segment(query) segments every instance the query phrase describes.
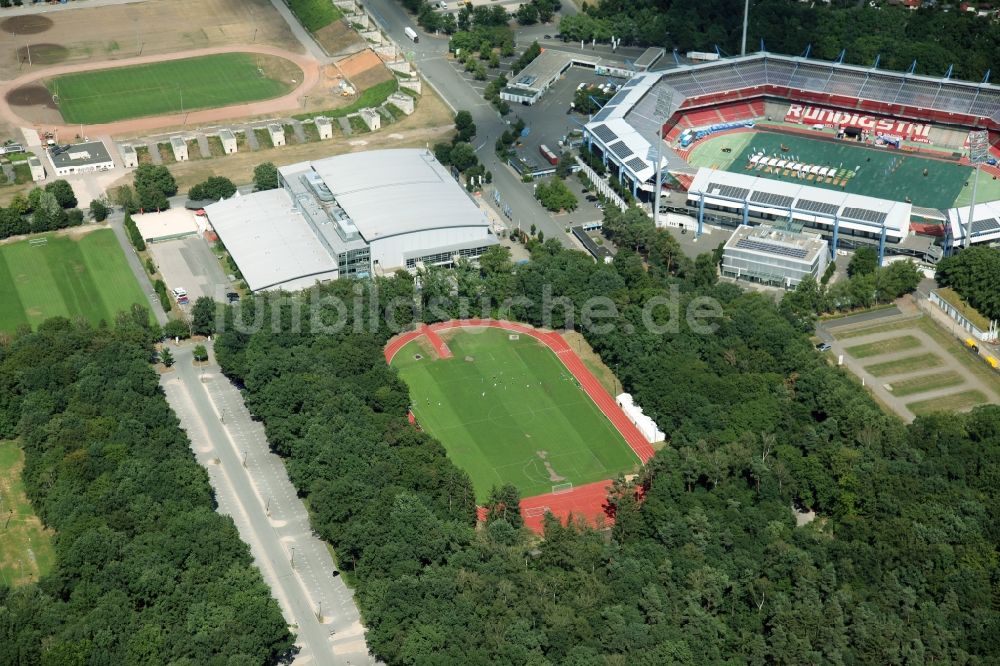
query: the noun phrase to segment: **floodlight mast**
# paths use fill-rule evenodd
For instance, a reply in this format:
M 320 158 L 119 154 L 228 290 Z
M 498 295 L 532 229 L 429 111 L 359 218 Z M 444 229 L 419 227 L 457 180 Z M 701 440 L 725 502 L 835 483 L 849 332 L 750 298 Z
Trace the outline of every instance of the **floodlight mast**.
M 969 132 L 970 158 L 975 167 L 972 195 L 965 227 L 965 234 L 963 242 L 963 249 L 968 249 L 971 244 L 972 226 L 981 164 L 986 161 L 988 152 L 988 133 L 982 129 Z
M 742 31 L 741 52 L 741 56 L 746 56 L 746 49 L 748 25 L 749 4 L 749 0 L 745 0 L 745 5 Z
M 663 126 L 669 114 L 669 110 L 672 100 L 672 93 L 662 91 L 658 94 L 654 114 L 654 118 L 657 123 L 657 137 L 655 191 L 654 198 L 654 227 L 659 229 L 660 198 L 662 187 L 662 156 L 663 134 Z

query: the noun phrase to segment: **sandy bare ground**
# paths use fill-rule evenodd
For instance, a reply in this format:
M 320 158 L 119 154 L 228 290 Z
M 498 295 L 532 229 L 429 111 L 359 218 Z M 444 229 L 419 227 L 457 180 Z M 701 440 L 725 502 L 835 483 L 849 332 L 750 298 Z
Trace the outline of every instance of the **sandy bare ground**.
M 144 55 L 171 53 L 210 47 L 249 43 L 274 46 L 296 53 L 303 53 L 303 48 L 269 0 L 146 0 L 141 3 L 121 5 L 90 6 L 85 2 L 74 2 L 70 11 L 7 17 L 0 11 L 0 80 L 16 77 L 28 71 L 27 54 L 29 44 L 33 53 L 31 70 L 76 62 L 98 63 Z
M 0 116 L 6 123 L 18 127 L 33 127 L 41 132 L 53 131 L 62 136 L 72 136 L 80 132 L 81 126 L 45 123 L 44 120 L 25 116 L 33 107 L 11 107 L 6 100 L 6 95 L 13 90 L 33 84 L 41 79 L 63 74 L 99 69 L 115 68 L 178 59 L 233 52 L 260 53 L 284 58 L 294 63 L 302 70 L 304 78 L 292 92 L 274 99 L 225 107 L 127 120 L 110 123 L 82 126 L 85 135 L 138 135 L 166 127 L 181 125 L 196 125 L 238 118 L 285 114 L 301 109 L 302 95 L 307 95 L 319 84 L 321 73 L 321 66 L 310 57 L 290 52 L 277 47 L 256 44 L 213 47 L 165 55 L 149 55 L 103 63 L 99 68 L 92 63 L 81 63 L 54 66 L 43 70 L 29 72 L 0 86 Z

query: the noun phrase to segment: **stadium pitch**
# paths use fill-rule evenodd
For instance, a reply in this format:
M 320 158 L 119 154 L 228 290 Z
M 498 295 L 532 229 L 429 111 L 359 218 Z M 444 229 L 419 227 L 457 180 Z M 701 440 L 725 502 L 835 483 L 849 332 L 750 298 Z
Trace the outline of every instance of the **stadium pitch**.
M 456 331 L 446 340 L 453 357 L 442 360 L 431 354 L 424 338 L 407 343 L 391 360 L 410 389 L 413 413 L 421 427 L 441 441 L 454 461 L 471 476 L 478 502 L 486 501 L 491 487 L 505 483 L 516 485 L 523 497 L 545 494 L 569 483 L 575 486 L 607 479 L 639 467 L 638 457 L 551 350 L 531 337 L 492 328 Z
M 11 332 L 24 323 L 34 327 L 52 316 L 81 317 L 96 325 L 102 320 L 112 323 L 117 312 L 129 309 L 134 302 L 145 305 L 147 301 L 128 265 L 112 229 L 101 229 L 87 234 L 78 239 L 51 235 L 0 246 L 0 330 Z
M 295 81 L 302 82 L 303 72 L 297 65 L 280 57 L 245 53 L 225 53 L 213 55 L 166 61 L 150 64 L 91 71 L 59 76 L 47 81 L 46 86 L 66 122 L 87 124 L 104 123 L 133 118 L 219 107 L 280 97 L 295 88 Z
M 955 163 L 922 157 L 906 151 L 867 147 L 847 141 L 820 140 L 788 134 L 765 131 L 731 133 L 707 138 L 696 145 L 688 158 L 692 165 L 719 169 L 896 201 L 910 200 L 913 205 L 930 208 L 945 209 L 955 206 L 964 197 L 966 205 L 970 197 L 972 168 Z M 837 176 L 830 182 L 797 178 L 783 171 L 779 173 L 749 167 L 751 155 L 762 151 L 767 155 L 811 165 L 837 168 Z M 995 187 L 991 187 L 989 176 L 981 175 L 977 199 L 985 201 Z

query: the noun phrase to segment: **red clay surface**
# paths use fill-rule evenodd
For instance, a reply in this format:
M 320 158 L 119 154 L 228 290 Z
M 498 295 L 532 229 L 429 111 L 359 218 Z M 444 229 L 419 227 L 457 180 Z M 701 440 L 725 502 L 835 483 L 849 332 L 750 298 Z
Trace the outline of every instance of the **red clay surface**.
M 452 354 L 439 336 L 439 332 L 461 328 L 492 327 L 530 336 L 544 344 L 554 352 L 602 412 L 623 436 L 631 448 L 644 464 L 654 456 L 654 450 L 576 354 L 558 333 L 538 329 L 521 323 L 488 319 L 468 319 L 421 325 L 415 330 L 398 335 L 388 342 L 384 351 L 386 362 L 390 363 L 397 352 L 409 342 L 424 336 L 441 355 L 442 347 L 449 358 Z M 614 521 L 605 513 L 606 490 L 613 481 L 609 479 L 575 487 L 569 492 L 544 494 L 521 499 L 521 510 L 527 527 L 541 534 L 545 508 L 564 523 L 572 515 L 581 516 L 594 526 L 609 525 Z
M 48 123 L 21 116 L 27 107 L 12 108 L 6 99 L 7 93 L 40 80 L 68 73 L 124 67 L 161 61 L 235 52 L 257 53 L 281 57 L 294 63 L 303 71 L 303 79 L 293 91 L 283 96 L 262 101 L 216 108 L 126 120 L 109 123 L 82 126 L 84 133 L 91 136 L 106 134 L 115 135 L 125 134 L 140 135 L 151 130 L 189 124 L 195 125 L 245 117 L 285 113 L 301 109 L 302 95 L 310 92 L 319 83 L 321 66 L 310 56 L 294 53 L 275 47 L 256 44 L 252 45 L 233 45 L 196 49 L 170 54 L 157 54 L 97 63 L 78 63 L 49 67 L 28 73 L 0 85 L 0 117 L 17 127 L 32 127 L 36 129 L 55 132 L 63 136 L 71 136 L 80 132 L 81 126 Z

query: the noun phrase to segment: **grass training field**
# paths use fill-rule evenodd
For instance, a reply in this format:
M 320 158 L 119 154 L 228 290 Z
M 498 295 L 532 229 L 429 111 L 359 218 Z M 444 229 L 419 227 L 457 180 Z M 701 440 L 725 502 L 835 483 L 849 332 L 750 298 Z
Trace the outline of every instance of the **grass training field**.
M 981 391 L 975 390 L 970 390 L 951 394 L 927 400 L 908 403 L 907 408 L 918 416 L 941 411 L 962 411 L 989 402 L 988 398 Z
M 439 360 L 429 355 L 422 339 L 413 341 L 398 352 L 392 362 L 410 388 L 413 411 L 421 427 L 441 441 L 454 461 L 472 477 L 478 503 L 487 499 L 491 487 L 507 482 L 517 486 L 523 498 L 553 491 L 553 486 L 563 483 L 582 484 L 606 479 L 639 466 L 639 460 L 619 433 L 593 403 L 551 350 L 526 335 L 512 340 L 509 333 L 495 328 L 444 334 L 454 358 Z
M 65 236 L 48 235 L 46 245 L 33 245 L 30 240 L 0 245 L 0 330 L 11 332 L 23 323 L 36 326 L 47 318 L 55 316 L 83 317 L 95 325 L 103 319 L 111 324 L 117 312 L 128 309 L 133 303 L 147 304 L 147 300 L 131 271 L 113 230 L 99 229 L 76 239 Z
M 864 358 L 913 349 L 921 346 L 920 340 L 912 336 L 907 335 L 854 346 L 846 347 L 845 351 L 852 356 L 856 358 Z
M 965 381 L 959 373 L 952 371 L 943 372 L 921 375 L 891 383 L 891 392 L 898 397 L 913 395 L 919 393 L 960 385 Z
M 753 131 L 710 137 L 698 143 L 692 150 L 689 161 L 693 166 L 711 167 L 741 173 L 903 202 L 908 197 L 915 206 L 946 209 L 953 206 L 964 197 L 966 205 L 970 199 L 972 168 L 954 163 L 916 156 L 911 153 L 891 149 L 867 147 L 851 142 L 813 139 L 796 135 L 764 131 Z M 792 159 L 803 164 L 837 168 L 840 184 L 819 179 L 796 178 L 786 168 L 779 173 L 750 167 L 749 157 L 761 151 L 780 159 Z M 992 181 L 989 175 L 981 174 L 977 196 L 980 201 L 995 199 L 1000 191 L 1000 181 Z M 928 169 L 928 176 L 923 175 L 923 169 Z M 724 154 L 723 148 L 732 151 Z
M 303 73 L 297 65 L 282 58 L 246 53 L 228 53 L 133 66 L 62 75 L 45 82 L 49 92 L 57 96 L 60 113 L 67 122 L 90 124 L 207 108 L 213 108 L 280 97 L 295 88 L 293 81 L 302 82 Z
M 16 443 L 8 441 L 0 441 L 0 586 L 13 586 L 35 581 L 50 570 L 55 559 L 50 532 L 44 530 L 25 495 L 21 478 L 21 471 L 23 467 L 23 453 Z
M 924 369 L 934 368 L 943 365 L 943 360 L 935 354 L 930 352 L 865 366 L 866 371 L 876 377 L 880 377 L 906 373 Z
M 343 16 L 342 10 L 335 5 L 329 0 L 289 0 L 288 4 L 292 11 L 299 19 L 303 26 L 308 30 L 314 32 L 328 25 Z

